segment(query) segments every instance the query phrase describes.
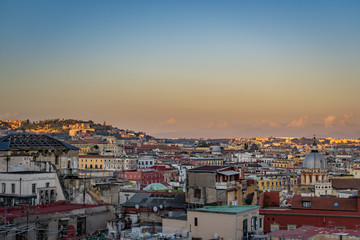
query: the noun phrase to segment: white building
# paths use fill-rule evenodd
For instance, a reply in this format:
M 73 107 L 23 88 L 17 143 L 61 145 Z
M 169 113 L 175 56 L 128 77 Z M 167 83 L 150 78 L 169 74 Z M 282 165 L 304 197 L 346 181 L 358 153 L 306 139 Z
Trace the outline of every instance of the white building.
M 155 163 L 155 159 L 151 156 L 140 156 L 138 160 L 138 168 L 148 168 L 154 165 Z
M 23 203 L 32 205 L 39 204 L 47 204 L 62 200 L 65 200 L 65 196 L 57 175 L 56 172 L 11 172 L 7 173 L 0 173 L 1 192 L 0 193 L 0 201 L 3 205 L 7 201 L 7 205 L 17 205 Z

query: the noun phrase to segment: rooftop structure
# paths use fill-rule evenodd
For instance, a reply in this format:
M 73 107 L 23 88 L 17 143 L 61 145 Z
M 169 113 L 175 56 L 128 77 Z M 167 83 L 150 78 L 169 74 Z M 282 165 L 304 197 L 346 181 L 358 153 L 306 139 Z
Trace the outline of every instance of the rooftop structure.
M 63 150 L 78 150 L 78 148 L 53 138 L 45 135 L 27 134 L 11 134 L 0 139 L 0 151 L 19 150 L 56 150 L 54 149 Z

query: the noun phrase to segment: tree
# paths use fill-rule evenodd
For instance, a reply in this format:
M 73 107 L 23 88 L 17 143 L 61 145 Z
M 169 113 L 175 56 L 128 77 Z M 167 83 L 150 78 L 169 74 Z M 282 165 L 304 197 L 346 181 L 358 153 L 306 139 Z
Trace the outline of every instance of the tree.
M 248 144 L 246 142 L 244 145 L 244 149 L 247 150 L 248 150 Z

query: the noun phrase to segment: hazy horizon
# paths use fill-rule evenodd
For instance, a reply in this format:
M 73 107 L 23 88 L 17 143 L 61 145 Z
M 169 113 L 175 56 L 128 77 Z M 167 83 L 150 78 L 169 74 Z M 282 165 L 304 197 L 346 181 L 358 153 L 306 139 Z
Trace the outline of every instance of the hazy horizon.
M 124 1 L 6 1 L 0 1 L 0 81 L 2 88 L 0 99 L 0 119 L 27 119 L 36 120 L 56 118 L 90 119 L 96 122 L 106 121 L 111 125 L 145 132 L 156 137 L 224 137 L 287 136 L 311 137 L 315 134 L 320 137 L 339 137 L 360 138 L 360 94 L 360 1 L 354 1 L 241 1 Z

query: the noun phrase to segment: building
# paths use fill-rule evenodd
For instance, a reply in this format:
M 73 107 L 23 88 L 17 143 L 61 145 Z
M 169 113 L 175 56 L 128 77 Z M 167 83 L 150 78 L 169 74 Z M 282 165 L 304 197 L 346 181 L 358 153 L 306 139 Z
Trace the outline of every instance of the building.
M 303 197 L 299 195 L 295 195 L 292 200 L 292 204 L 291 208 L 264 208 L 259 211 L 264 217 L 264 232 L 266 233 L 271 231 L 284 230 L 293 230 L 305 226 L 326 227 L 334 228 L 357 229 L 360 224 L 360 199 L 359 195 L 351 198 L 325 197 Z
M 80 150 L 80 154 L 83 155 L 87 155 L 92 152 L 95 152 L 101 155 L 114 156 L 121 156 L 125 154 L 127 154 L 126 153 L 123 147 L 113 142 L 111 143 L 97 139 L 87 139 L 85 140 L 78 140 L 68 141 L 68 143 L 79 148 Z
M 122 205 L 124 212 L 133 219 L 133 222 L 138 222 L 136 221 L 151 223 L 161 223 L 161 218 L 167 216 L 181 213 L 185 213 L 185 194 L 181 193 L 175 193 L 137 192 L 128 200 Z
M 78 148 L 45 135 L 27 134 L 11 134 L 0 139 L 0 171 L 5 172 L 33 171 L 37 162 L 52 164 L 59 170 L 62 175 L 76 175 L 78 168 Z
M 112 206 L 108 205 L 91 205 L 75 204 L 63 202 L 55 202 L 57 203 L 43 205 L 8 207 L 6 209 L 6 226 L 5 223 L 5 208 L 0 208 L 0 238 L 9 240 L 24 239 L 47 239 L 52 240 L 74 238 L 77 236 L 86 237 L 101 229 L 106 229 L 107 224 L 107 220 L 114 218 L 114 210 Z
M 0 193 L 0 203 L 2 206 L 6 205 L 11 206 L 23 204 L 28 204 L 32 205 L 41 204 L 48 204 L 56 202 L 56 201 L 65 200 L 66 193 L 62 187 L 59 178 L 55 171 L 50 172 L 16 172 L 0 173 L 1 192 Z
M 261 234 L 263 231 L 263 221 L 262 216 L 259 216 L 259 207 L 255 206 L 230 206 L 226 205 L 224 206 L 205 206 L 201 208 L 188 210 L 186 218 L 167 218 L 163 219 L 163 233 L 169 233 L 184 232 L 184 228 L 190 231 L 193 239 L 222 239 L 226 240 L 235 239 L 245 239 L 249 238 L 253 235 Z
M 176 181 L 177 179 L 178 174 L 178 170 L 174 169 L 168 165 L 155 165 L 149 168 L 154 170 L 161 171 L 163 174 L 164 178 L 163 182 L 169 183 L 171 181 Z
M 294 161 L 286 159 L 277 159 L 275 160 L 271 163 L 270 164 L 271 167 L 280 168 L 293 168 L 294 166 Z
M 229 166 L 203 166 L 187 170 L 186 185 L 186 202 L 190 205 L 242 205 L 242 187 L 241 182 L 244 178 L 244 170 L 240 168 Z
M 104 168 L 104 166 L 105 156 L 99 155 L 79 155 L 79 169 L 82 170 L 103 170 Z M 107 155 L 106 160 L 112 158 L 114 157 L 108 157 Z
M 138 160 L 138 167 L 139 169 L 144 168 L 148 168 L 152 167 L 155 163 L 155 159 L 151 156 L 140 156 Z
M 154 183 L 163 183 L 164 181 L 164 176 L 162 172 L 160 171 L 155 170 L 151 169 L 139 169 L 137 170 L 131 170 L 119 172 L 116 172 L 116 176 L 122 179 L 127 180 L 131 183 L 135 184 L 140 188 L 138 189 L 142 189 L 148 185 Z
M 327 181 L 329 180 L 328 175 L 327 163 L 325 158 L 319 153 L 315 137 L 314 138 L 313 147 L 311 151 L 305 158 L 303 161 L 301 177 L 301 184 L 305 186 L 314 186 L 316 182 Z
M 104 160 L 104 170 L 111 171 L 128 170 L 132 170 L 137 169 L 137 163 L 138 159 L 137 157 L 123 156 L 121 157 L 106 157 Z
M 206 157 L 202 158 L 188 158 L 187 161 L 191 164 L 195 166 L 201 166 L 205 165 L 216 166 L 223 166 L 225 162 L 224 158 L 220 157 Z

